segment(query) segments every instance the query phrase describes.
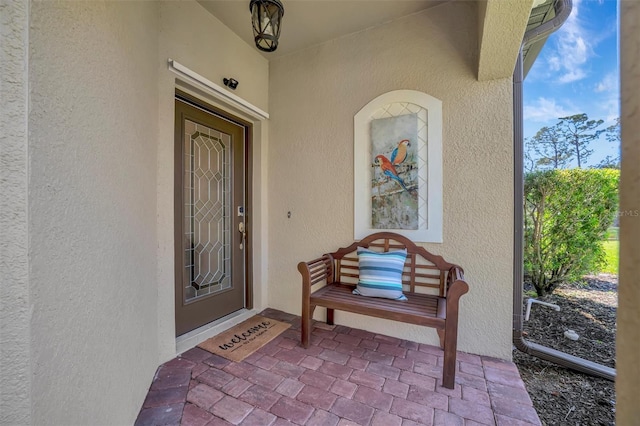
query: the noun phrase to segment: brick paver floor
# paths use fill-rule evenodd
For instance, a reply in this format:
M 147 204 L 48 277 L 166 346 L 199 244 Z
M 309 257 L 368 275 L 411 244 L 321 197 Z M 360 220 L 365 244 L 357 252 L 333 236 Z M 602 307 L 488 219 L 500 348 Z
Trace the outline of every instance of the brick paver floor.
M 443 351 L 439 348 L 347 327 L 315 323 L 310 349 L 303 349 L 299 344 L 300 317 L 267 308 L 261 315 L 291 323 L 292 327 L 238 364 L 196 347 L 160 366 L 137 419 L 136 425 L 184 425 L 194 426 L 237 425 L 272 426 L 287 425 L 375 425 L 386 426 L 403 425 L 488 425 L 511 426 L 541 424 L 515 365 L 504 360 L 458 352 L 455 389 L 441 388 Z

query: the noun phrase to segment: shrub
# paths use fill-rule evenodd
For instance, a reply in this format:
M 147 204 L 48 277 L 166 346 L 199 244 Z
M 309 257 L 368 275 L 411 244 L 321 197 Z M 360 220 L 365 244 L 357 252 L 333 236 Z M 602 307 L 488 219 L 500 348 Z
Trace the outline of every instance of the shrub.
M 554 170 L 531 172 L 526 175 L 524 191 L 525 195 L 524 214 L 525 220 L 524 267 L 527 278 L 531 280 L 539 296 L 552 292 L 560 283 L 579 279 L 584 274 L 598 270 L 603 261 L 604 253 L 601 244 L 617 210 L 619 171 L 611 169 L 575 169 L 561 170 Z

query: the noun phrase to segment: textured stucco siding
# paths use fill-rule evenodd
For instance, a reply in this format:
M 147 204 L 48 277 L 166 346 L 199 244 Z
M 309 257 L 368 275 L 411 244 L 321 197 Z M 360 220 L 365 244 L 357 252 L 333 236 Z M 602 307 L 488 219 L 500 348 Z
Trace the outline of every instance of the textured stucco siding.
M 229 75 L 241 81 L 237 94 L 261 108 L 268 108 L 268 61 L 194 1 L 173 2 L 51 1 L 2 1 L 1 12 L 2 50 L 2 234 L 2 384 L 2 424 L 132 424 L 159 363 L 175 355 L 173 236 L 173 191 L 174 97 L 177 77 L 167 69 L 167 58 L 173 58 L 215 82 Z M 268 126 L 256 124 L 253 142 L 265 142 L 254 149 L 255 180 L 258 188 L 254 193 L 255 206 L 263 211 L 266 205 L 266 143 Z M 254 247 L 260 258 L 256 265 L 259 283 L 266 275 L 266 225 Z M 260 286 L 255 293 L 257 307 L 266 305 L 266 289 Z M 266 219 L 266 214 L 253 216 L 256 226 Z
M 479 51 L 478 68 L 478 80 L 483 81 L 509 77 L 513 74 L 513 70 L 521 47 L 521 43 L 532 8 L 533 0 L 483 0 L 478 2 L 478 47 Z
M 28 100 L 28 21 L 29 2 L 25 0 L 0 0 L 0 241 L 0 424 L 30 424 L 31 414 L 30 323 L 28 265 L 28 224 L 27 220 L 28 204 L 27 193 L 28 177 L 27 158 L 28 134 L 27 118 Z
M 223 77 L 233 77 L 240 82 L 235 94 L 266 111 L 268 107 L 268 94 L 269 72 L 268 61 L 259 54 L 255 47 L 250 46 L 195 1 L 160 2 L 160 22 L 158 58 L 159 130 L 157 174 L 158 206 L 158 272 L 158 328 L 161 360 L 166 360 L 176 355 L 174 306 L 175 300 L 174 277 L 174 103 L 177 75 L 168 70 L 167 60 L 171 58 L 217 84 L 221 86 Z M 260 157 L 265 155 L 266 138 L 262 136 L 265 126 L 256 125 L 254 129 L 254 155 L 254 195 L 260 198 L 255 199 L 254 226 L 264 217 L 260 212 L 265 204 L 264 195 L 267 191 L 260 186 L 266 184 L 259 178 L 267 174 Z M 256 275 L 256 306 L 262 305 L 261 272 L 258 268 Z M 201 92 L 201 98 L 220 109 L 230 110 L 225 105 Z M 263 268 L 261 262 L 263 254 L 259 250 L 254 267 Z M 255 240 L 257 245 L 264 244 L 264 237 Z
M 31 3 L 30 27 L 29 200 L 30 284 L 33 313 L 31 324 L 32 374 L 32 423 L 37 424 L 132 424 L 141 405 L 158 363 L 156 263 L 156 177 L 158 118 L 157 73 L 158 6 L 155 2 L 71 1 L 36 1 Z
M 616 396 L 616 424 L 627 425 L 637 424 L 640 413 L 638 398 L 640 394 L 640 366 L 638 359 L 640 348 L 640 218 L 637 214 L 640 210 L 640 169 L 638 165 L 640 158 L 640 3 L 633 1 L 620 1 L 621 28 L 620 43 L 622 154 L 621 186 L 620 191 L 620 212 L 627 212 L 620 219 L 620 254 L 618 323 L 616 344 L 617 363 Z
M 444 205 L 443 244 L 425 244 L 427 248 L 464 267 L 471 290 L 462 300 L 459 333 L 459 350 L 510 359 L 513 243 L 512 86 L 510 78 L 486 82 L 477 82 L 477 12 L 475 3 L 450 2 L 418 14 L 276 59 L 270 63 L 269 208 L 269 306 L 298 314 L 301 308 L 301 287 L 296 265 L 300 260 L 309 260 L 353 241 L 353 116 L 372 99 L 386 92 L 399 89 L 420 90 L 443 101 L 443 193 Z M 435 345 L 437 338 L 435 330 L 366 317 L 336 312 L 336 322 Z

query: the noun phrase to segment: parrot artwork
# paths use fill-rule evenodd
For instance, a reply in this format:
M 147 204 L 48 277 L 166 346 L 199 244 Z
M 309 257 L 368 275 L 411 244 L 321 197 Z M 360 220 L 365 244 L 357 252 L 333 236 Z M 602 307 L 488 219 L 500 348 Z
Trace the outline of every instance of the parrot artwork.
M 410 142 L 408 139 L 404 139 L 399 142 L 397 147 L 393 151 L 391 155 L 390 161 L 392 165 L 396 166 L 400 164 L 406 160 L 407 156 L 407 147 L 410 146 Z
M 409 191 L 404 182 L 399 176 L 394 166 L 388 158 L 383 155 L 378 155 L 375 157 L 374 164 L 377 166 L 379 166 L 384 175 L 394 180 L 400 184 L 404 190 Z

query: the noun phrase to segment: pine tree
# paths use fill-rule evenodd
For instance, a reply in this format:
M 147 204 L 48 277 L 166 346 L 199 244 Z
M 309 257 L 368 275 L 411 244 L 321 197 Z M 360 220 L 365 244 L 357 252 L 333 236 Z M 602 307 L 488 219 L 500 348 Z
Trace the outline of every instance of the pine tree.
M 581 168 L 582 165 L 594 151 L 588 148 L 591 142 L 599 137 L 604 130 L 596 130 L 605 122 L 602 120 L 589 120 L 587 114 L 583 113 L 559 118 L 560 122 L 556 126 L 572 152 L 576 159 L 578 168 Z
M 541 128 L 531 140 L 530 144 L 539 157 L 536 162 L 537 166 L 548 167 L 554 169 L 563 168 L 573 156 L 566 139 L 558 126 L 552 128 L 548 127 Z

